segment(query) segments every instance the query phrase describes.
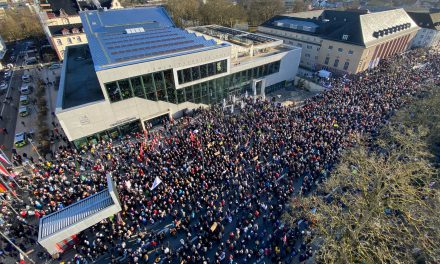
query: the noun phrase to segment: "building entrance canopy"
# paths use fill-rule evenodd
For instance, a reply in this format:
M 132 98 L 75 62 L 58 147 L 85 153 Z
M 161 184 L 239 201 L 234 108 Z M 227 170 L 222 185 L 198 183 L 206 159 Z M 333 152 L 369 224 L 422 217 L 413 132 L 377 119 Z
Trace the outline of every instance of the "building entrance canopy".
M 93 195 L 68 206 L 58 211 L 48 215 L 40 219 L 39 227 L 38 242 L 53 256 L 55 256 L 61 252 L 60 245 L 63 241 L 70 240 L 72 236 L 98 223 L 104 219 L 121 211 L 120 203 L 115 185 L 110 174 L 107 174 L 107 179 L 108 187 L 104 190 Z

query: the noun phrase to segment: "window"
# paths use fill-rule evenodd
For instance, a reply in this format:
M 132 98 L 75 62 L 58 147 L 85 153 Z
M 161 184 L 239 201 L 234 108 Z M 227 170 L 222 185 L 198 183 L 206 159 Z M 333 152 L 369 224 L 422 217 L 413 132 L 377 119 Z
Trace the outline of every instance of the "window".
M 348 53 L 350 55 L 352 55 L 354 52 L 351 50 L 349 50 Z
M 338 48 L 338 52 L 342 53 L 343 52 L 343 48 Z
M 343 69 L 346 70 L 347 70 L 349 66 L 349 62 L 347 60 L 344 64 L 344 65 Z
M 110 82 L 112 83 L 108 83 L 105 85 L 107 92 L 107 93 L 111 102 L 116 102 L 122 100 L 120 93 L 120 89 L 118 87 L 117 82 Z
M 140 77 L 135 77 L 130 79 L 131 85 L 133 89 L 134 92 L 134 96 L 142 98 L 146 98 L 144 90 L 141 79 Z
M 334 65 L 332 65 L 336 68 L 337 68 L 339 63 L 339 59 L 335 59 Z
M 297 43 L 298 48 L 299 47 L 302 47 L 302 44 L 301 43 Z
M 328 65 L 329 61 L 330 58 L 328 57 L 326 57 L 324 63 L 326 65 Z
M 56 39 L 57 43 L 57 45 L 62 45 L 62 40 L 60 39 Z
M 305 56 L 306 58 L 310 58 L 311 57 L 310 54 L 306 53 Z
M 334 49 L 332 48 L 334 47 L 330 45 L 328 48 L 330 50 Z
M 78 42 L 82 42 L 82 40 L 80 36 L 77 36 L 77 40 Z
M 132 97 L 133 97 L 132 91 L 128 79 L 124 79 L 126 80 L 119 80 L 118 83 L 121 95 L 123 100 L 128 99 Z
M 180 84 L 188 83 L 189 82 L 194 81 L 212 76 L 223 73 L 227 72 L 227 62 L 228 61 L 224 60 L 222 61 L 195 66 L 191 68 L 184 69 L 177 72 L 178 76 L 178 80 Z
M 68 39 L 67 37 L 67 42 L 68 44 L 72 44 L 72 41 L 70 37 Z
M 312 49 L 312 46 L 311 45 L 307 45 L 307 49 Z

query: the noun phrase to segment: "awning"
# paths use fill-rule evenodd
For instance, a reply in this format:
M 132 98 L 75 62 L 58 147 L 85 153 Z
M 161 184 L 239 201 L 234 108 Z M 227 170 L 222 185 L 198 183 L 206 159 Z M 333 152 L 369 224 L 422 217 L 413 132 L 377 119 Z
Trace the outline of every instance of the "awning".
M 104 190 L 79 201 L 51 214 L 47 215 L 40 219 L 39 226 L 38 242 L 47 250 L 49 254 L 54 255 L 60 252 L 58 244 L 63 241 L 80 232 L 121 211 L 120 203 L 115 185 L 111 178 L 111 174 L 107 174 L 107 179 L 108 187 Z

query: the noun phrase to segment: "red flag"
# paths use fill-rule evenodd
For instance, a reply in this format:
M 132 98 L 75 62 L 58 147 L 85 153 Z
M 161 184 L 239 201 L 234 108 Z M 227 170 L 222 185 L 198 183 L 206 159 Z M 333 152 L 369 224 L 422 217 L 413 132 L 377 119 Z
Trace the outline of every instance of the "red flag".
M 24 257 L 20 252 L 20 260 L 19 264 L 26 264 L 24 258 Z
M 6 186 L 4 186 L 1 182 L 0 185 L 0 193 L 5 193 L 7 190 Z
M 6 176 L 10 176 L 10 174 L 8 170 L 3 166 L 4 165 L 0 163 L 0 173 L 6 175 Z

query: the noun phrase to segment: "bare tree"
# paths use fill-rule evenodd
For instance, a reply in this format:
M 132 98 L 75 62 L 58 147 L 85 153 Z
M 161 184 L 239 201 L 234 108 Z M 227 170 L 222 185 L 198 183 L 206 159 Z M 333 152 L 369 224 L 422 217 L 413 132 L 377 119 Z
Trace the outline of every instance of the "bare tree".
M 391 124 L 384 128 L 379 138 L 373 145 L 364 143 L 344 154 L 339 164 L 328 180 L 320 186 L 315 195 L 294 199 L 291 204 L 290 211 L 284 218 L 290 225 L 295 226 L 298 219 L 306 219 L 311 225 L 314 236 L 314 241 L 320 245 L 315 257 L 318 262 L 331 263 L 438 263 L 440 259 L 440 203 L 439 178 L 438 159 L 434 156 L 440 153 L 432 146 L 440 146 L 440 93 L 437 86 L 429 97 L 399 112 L 392 120 Z
M 249 14 L 248 14 L 251 25 L 259 25 L 270 18 L 276 15 L 281 14 L 284 10 L 284 2 L 281 0 L 253 0 L 249 3 Z
M 246 21 L 247 16 L 245 10 L 239 5 L 234 5 L 231 1 L 225 0 L 210 0 L 205 4 L 200 7 L 200 13 L 203 24 L 217 24 L 231 27 L 235 24 L 239 22 Z
M 200 18 L 199 13 L 200 4 L 201 4 L 199 0 L 167 0 L 166 8 L 178 26 L 182 26 L 195 25 Z
M 0 32 L 2 32 L 2 36 L 8 41 L 13 41 L 31 37 L 36 37 L 38 38 L 44 36 L 44 33 L 38 18 L 36 14 L 30 11 L 29 8 L 18 8 L 16 9 L 7 9 L 5 12 L 5 18 L 0 21 Z

